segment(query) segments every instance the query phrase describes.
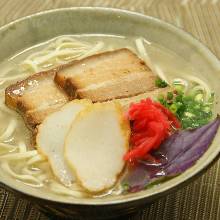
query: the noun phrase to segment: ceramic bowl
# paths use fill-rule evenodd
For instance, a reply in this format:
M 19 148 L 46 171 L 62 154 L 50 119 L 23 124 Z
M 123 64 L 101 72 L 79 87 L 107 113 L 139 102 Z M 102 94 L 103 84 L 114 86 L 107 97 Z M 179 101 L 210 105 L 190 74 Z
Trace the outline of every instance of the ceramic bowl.
M 69 34 L 109 34 L 129 36 L 141 36 L 152 42 L 156 43 L 174 52 L 193 65 L 196 69 L 197 75 L 207 81 L 215 91 L 219 91 L 220 73 L 220 64 L 217 58 L 203 45 L 189 34 L 173 26 L 158 19 L 142 15 L 137 13 L 116 9 L 87 7 L 83 9 L 79 7 L 46 11 L 20 19 L 0 28 L 0 62 L 25 49 L 39 43 L 60 35 Z M 70 218 L 75 216 L 98 219 L 108 218 L 121 215 L 128 214 L 137 210 L 149 203 L 179 188 L 193 180 L 196 176 L 200 175 L 217 157 L 220 151 L 220 138 L 219 131 L 214 141 L 202 158 L 191 168 L 182 174 L 168 181 L 149 188 L 143 191 L 126 195 L 111 197 L 91 199 L 72 199 L 53 195 L 49 192 L 42 191 L 37 188 L 31 188 L 11 178 L 0 172 L 0 182 L 8 189 L 34 202 L 42 211 L 51 215 L 56 215 Z M 217 103 L 215 108 L 215 112 L 220 112 L 219 96 L 217 94 Z

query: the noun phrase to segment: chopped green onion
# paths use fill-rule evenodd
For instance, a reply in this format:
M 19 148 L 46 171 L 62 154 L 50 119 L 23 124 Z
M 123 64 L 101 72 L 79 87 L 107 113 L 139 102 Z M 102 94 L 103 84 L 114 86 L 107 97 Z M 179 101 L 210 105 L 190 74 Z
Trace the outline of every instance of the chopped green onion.
M 204 101 L 203 100 L 203 94 L 200 93 L 195 96 L 195 101 L 200 102 Z
M 192 128 L 196 128 L 208 123 L 211 120 L 212 116 L 212 106 L 214 98 L 214 94 L 212 94 L 210 98 L 208 103 L 204 103 L 204 94 L 200 92 L 194 95 L 191 94 L 189 95 L 184 94 L 184 93 L 181 89 L 177 91 L 177 94 L 171 94 L 169 91 L 166 96 L 161 96 L 158 99 L 159 102 L 166 107 L 172 112 L 180 119 L 182 126 L 183 129 Z
M 183 93 L 184 89 L 184 86 L 180 85 L 175 85 L 174 87 L 178 94 L 179 93 Z
M 175 114 L 177 112 L 178 108 L 176 104 L 172 104 L 169 108 L 171 112 Z
M 205 111 L 203 112 L 209 113 L 211 111 L 210 107 L 206 106 L 206 108 L 205 106 L 203 110 Z
M 190 112 L 185 112 L 184 115 L 191 118 L 191 117 L 196 116 Z
M 173 98 L 173 93 L 172 92 L 168 92 L 167 94 L 167 98 L 168 100 L 172 100 Z
M 122 185 L 122 189 L 125 191 L 126 191 L 130 188 L 129 187 L 128 183 L 123 183 Z
M 158 77 L 155 81 L 155 85 L 160 88 L 164 88 L 168 86 L 168 84 L 163 80 L 159 78 Z

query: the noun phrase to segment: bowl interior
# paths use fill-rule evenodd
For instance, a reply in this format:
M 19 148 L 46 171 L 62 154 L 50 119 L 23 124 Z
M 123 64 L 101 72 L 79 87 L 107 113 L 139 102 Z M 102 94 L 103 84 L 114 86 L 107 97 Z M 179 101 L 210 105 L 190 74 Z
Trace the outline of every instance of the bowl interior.
M 183 31 L 157 19 L 126 11 L 114 9 L 94 8 L 71 8 L 69 9 L 62 9 L 44 12 L 24 18 L 5 26 L 0 29 L 0 47 L 2 52 L 0 54 L 0 62 L 29 47 L 60 35 L 71 34 L 110 34 L 128 36 L 141 36 L 152 42 L 156 43 L 170 50 L 180 56 L 188 62 L 192 64 L 195 70 L 193 74 L 199 76 L 211 86 L 216 93 L 216 99 L 217 103 L 215 108 L 215 112 L 220 112 L 219 97 L 217 93 L 219 89 L 220 73 L 220 64 L 216 57 L 205 47 L 199 42 Z M 194 166 L 182 174 L 166 182 L 157 185 L 140 192 L 127 195 L 93 199 L 78 199 L 68 198 L 60 196 L 56 196 L 48 192 L 27 186 L 11 178 L 0 172 L 0 180 L 5 184 L 20 191 L 34 196 L 66 203 L 81 204 L 107 204 L 118 203 L 143 198 L 151 198 L 156 197 L 173 187 L 177 186 L 181 183 L 186 181 L 203 169 L 217 156 L 220 151 L 220 130 L 214 141 L 206 153 Z M 179 75 L 192 74 L 186 71 L 180 70 Z

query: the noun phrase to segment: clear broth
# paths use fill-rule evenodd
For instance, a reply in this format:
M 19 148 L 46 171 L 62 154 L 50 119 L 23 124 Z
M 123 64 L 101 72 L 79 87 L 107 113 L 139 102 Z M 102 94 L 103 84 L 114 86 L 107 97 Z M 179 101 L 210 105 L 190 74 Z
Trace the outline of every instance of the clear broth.
M 167 78 L 171 79 L 175 77 L 180 77 L 186 74 L 192 74 L 196 71 L 192 65 L 184 60 L 184 59 L 173 52 L 151 42 L 148 42 L 145 46 L 147 52 L 151 60 L 162 69 Z M 28 129 L 27 129 L 21 116 L 12 110 L 7 110 L 11 113 L 7 113 L 1 110 L 0 113 L 0 132 L 3 133 L 7 127 L 9 121 L 13 120 L 17 120 L 17 125 L 12 137 L 4 142 L 15 146 L 22 142 L 26 144 L 29 150 L 34 149 L 31 146 L 31 135 Z M 6 60 L 0 64 L 0 74 L 1 78 L 11 76 L 15 76 L 23 73 L 19 65 L 25 58 L 34 53 L 43 49 L 55 40 L 53 38 L 52 40 L 39 44 L 20 52 L 16 54 L 12 57 Z M 101 50 L 112 50 L 125 47 L 132 49 L 133 51 L 137 53 L 135 45 L 135 38 L 130 38 L 122 36 L 104 35 L 98 34 L 100 35 L 71 35 L 71 37 L 87 42 L 91 43 L 95 43 L 101 40 L 106 46 Z M 7 81 L 0 85 L 0 102 L 4 104 L 4 89 L 9 85 L 17 81 L 16 79 L 11 81 Z M 20 173 L 19 166 L 15 164 L 14 171 Z M 47 183 L 42 186 L 43 191 L 48 189 Z M 48 169 L 49 175 L 53 178 L 52 172 Z M 117 187 L 114 189 L 116 194 L 121 192 L 116 190 Z M 112 190 L 107 193 L 107 194 L 111 194 Z

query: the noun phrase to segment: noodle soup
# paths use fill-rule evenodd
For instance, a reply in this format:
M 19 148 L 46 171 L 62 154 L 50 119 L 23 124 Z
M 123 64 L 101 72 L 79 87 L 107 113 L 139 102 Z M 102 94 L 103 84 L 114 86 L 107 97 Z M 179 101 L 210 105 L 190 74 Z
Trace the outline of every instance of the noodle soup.
M 188 62 L 167 49 L 141 38 L 131 38 L 122 36 L 100 35 L 83 35 L 69 36 L 61 36 L 27 49 L 15 55 L 0 65 L 1 69 L 0 88 L 1 93 L 0 116 L 2 122 L 0 126 L 0 164 L 2 172 L 29 186 L 40 188 L 47 191 L 64 196 L 70 196 L 75 198 L 92 197 L 99 197 L 127 193 L 122 182 L 128 171 L 127 168 L 119 178 L 114 186 L 107 190 L 98 194 L 91 194 L 75 181 L 68 185 L 63 184 L 59 179 L 55 177 L 47 158 L 38 151 L 32 143 L 31 133 L 26 127 L 21 116 L 4 105 L 4 96 L 5 88 L 11 84 L 20 80 L 26 78 L 32 74 L 52 69 L 65 64 L 71 61 L 83 59 L 92 55 L 108 51 L 113 51 L 120 48 L 127 48 L 144 60 L 153 72 L 164 82 L 176 91 L 180 91 L 193 97 L 193 101 L 200 103 L 197 107 L 199 112 L 201 109 L 201 115 L 206 116 L 208 120 L 212 118 L 212 112 L 214 97 L 212 91 L 207 82 L 194 76 L 197 70 Z M 190 106 L 191 101 L 185 103 L 187 109 L 177 114 L 182 123 L 184 129 L 192 126 L 199 127 L 209 122 L 197 117 L 193 122 L 192 120 L 195 109 Z M 171 98 L 167 100 L 163 97 L 154 96 L 154 99 L 163 102 L 174 113 L 178 112 L 178 102 L 174 102 L 170 103 Z M 201 125 L 194 122 L 199 122 L 200 119 Z

